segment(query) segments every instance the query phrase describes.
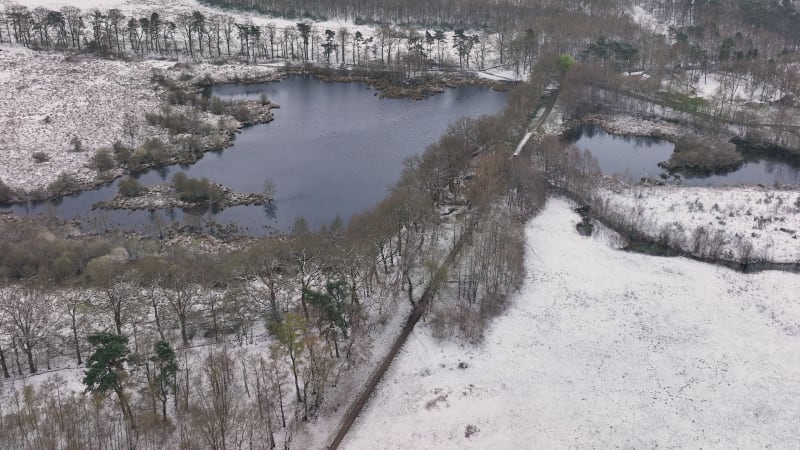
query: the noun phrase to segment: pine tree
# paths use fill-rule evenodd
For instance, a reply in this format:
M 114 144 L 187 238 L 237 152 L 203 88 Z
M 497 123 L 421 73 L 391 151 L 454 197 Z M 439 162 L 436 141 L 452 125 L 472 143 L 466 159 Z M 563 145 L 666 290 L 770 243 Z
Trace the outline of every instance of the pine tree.
M 104 332 L 88 335 L 88 342 L 97 348 L 87 361 L 87 368 L 83 382 L 86 386 L 86 391 L 94 393 L 105 397 L 112 390 L 117 396 L 123 415 L 133 429 L 136 429 L 133 416 L 124 387 L 128 374 L 125 367 L 130 353 L 127 336 Z

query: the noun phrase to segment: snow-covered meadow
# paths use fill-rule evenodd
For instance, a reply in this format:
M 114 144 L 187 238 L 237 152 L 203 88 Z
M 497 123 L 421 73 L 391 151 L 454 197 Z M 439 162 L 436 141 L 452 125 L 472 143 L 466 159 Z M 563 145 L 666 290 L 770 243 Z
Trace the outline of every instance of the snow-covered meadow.
M 635 223 L 638 230 L 655 239 L 668 235 L 680 237 L 684 244 L 684 250 L 693 251 L 698 229 L 704 229 L 703 235 L 709 238 L 718 233 L 724 238 L 719 256 L 732 260 L 740 259 L 745 248 L 750 259 L 784 263 L 800 262 L 800 189 L 776 189 L 764 187 L 722 187 L 714 188 L 671 186 L 658 186 L 650 187 L 634 186 L 609 190 L 599 190 L 598 194 L 606 210 L 625 217 L 628 222 Z
M 27 49 L 4 47 L 0 53 L 0 80 L 0 106 L 3 112 L 0 116 L 0 153 L 4 162 L 0 167 L 0 179 L 13 188 L 28 190 L 44 188 L 62 172 L 70 173 L 82 181 L 89 182 L 94 178 L 95 171 L 87 167 L 95 149 L 110 145 L 116 140 L 125 141 L 122 125 L 125 115 L 129 114 L 143 123 L 145 112 L 157 110 L 161 101 L 150 83 L 150 71 L 153 64 L 78 58 L 66 59 L 65 55 L 36 52 Z M 36 163 L 31 155 L 36 152 L 43 152 L 51 158 L 48 162 Z M 79 138 L 85 150 L 73 153 L 70 142 L 73 137 Z M 144 130 L 143 135 L 151 134 Z
M 434 341 L 426 327 L 419 327 L 351 432 L 343 448 L 579 448 L 638 447 L 792 448 L 800 446 L 797 424 L 800 420 L 800 276 L 775 271 L 749 275 L 681 258 L 658 258 L 614 250 L 604 239 L 580 237 L 574 228 L 579 219 L 565 200 L 551 199 L 542 213 L 527 228 L 528 281 L 506 314 L 495 321 L 483 345 L 478 348 Z

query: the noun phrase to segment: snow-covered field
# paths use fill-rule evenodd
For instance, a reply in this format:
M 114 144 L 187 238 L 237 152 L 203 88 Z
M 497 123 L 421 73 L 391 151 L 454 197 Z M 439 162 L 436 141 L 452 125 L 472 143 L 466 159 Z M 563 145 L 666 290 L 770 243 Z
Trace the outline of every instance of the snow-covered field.
M 0 71 L 8 75 L 0 78 L 0 156 L 4 162 L 0 166 L 0 179 L 12 187 L 26 190 L 44 188 L 62 172 L 67 172 L 86 182 L 93 179 L 95 172 L 87 167 L 94 151 L 103 146 L 111 146 L 116 139 L 128 143 L 122 129 L 123 117 L 129 113 L 143 125 L 145 112 L 158 110 L 160 101 L 150 82 L 150 71 L 153 65 L 148 63 L 124 62 L 95 59 L 74 59 L 74 63 L 65 61 L 65 55 L 36 52 L 20 48 L 4 47 L 0 53 Z M 81 152 L 71 152 L 70 139 L 79 137 L 85 150 Z M 50 162 L 36 163 L 31 156 L 36 152 L 43 152 L 50 157 Z
M 692 251 L 697 230 L 703 227 L 708 238 L 719 232 L 725 240 L 720 255 L 734 260 L 740 257 L 744 242 L 750 242 L 750 257 L 771 262 L 800 262 L 800 189 L 782 190 L 758 187 L 723 187 L 717 188 L 658 186 L 653 187 L 632 187 L 614 190 L 602 190 L 597 194 L 606 202 L 606 209 L 622 215 L 636 223 L 639 230 L 656 239 L 667 233 L 686 241 L 684 249 Z
M 418 328 L 351 432 L 343 448 L 638 448 L 668 447 L 673 448 L 797 448 L 800 444 L 800 302 L 799 275 L 777 272 L 748 275 L 680 258 L 657 258 L 613 250 L 603 239 L 580 237 L 574 228 L 579 219 L 565 200 L 551 199 L 540 216 L 527 226 L 529 280 L 505 316 L 496 320 L 480 348 L 435 342 L 424 325 Z

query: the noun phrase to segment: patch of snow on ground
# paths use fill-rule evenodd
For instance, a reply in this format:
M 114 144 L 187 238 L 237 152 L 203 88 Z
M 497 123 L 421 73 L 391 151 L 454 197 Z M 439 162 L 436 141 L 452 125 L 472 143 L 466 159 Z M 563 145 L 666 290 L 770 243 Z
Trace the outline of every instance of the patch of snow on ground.
M 3 47 L 0 57 L 0 66 L 12 76 L 0 78 L 0 125 L 0 154 L 4 163 L 0 166 L 0 179 L 14 188 L 31 189 L 44 188 L 62 172 L 69 172 L 85 182 L 94 179 L 95 171 L 87 167 L 95 149 L 111 145 L 116 139 L 128 143 L 122 130 L 123 117 L 128 113 L 140 120 L 140 126 L 144 127 L 144 112 L 158 110 L 160 101 L 150 82 L 150 65 L 142 63 L 128 63 L 90 58 L 78 58 L 73 62 L 65 62 L 65 55 L 37 52 L 15 47 Z M 84 152 L 71 152 L 70 141 L 75 135 L 81 140 Z M 50 157 L 50 162 L 35 163 L 31 154 L 42 151 Z
M 644 28 L 649 30 L 656 34 L 668 35 L 669 31 L 669 24 L 661 22 L 650 12 L 641 6 L 639 5 L 635 5 L 628 11 L 635 22 Z
M 778 272 L 747 275 L 681 258 L 658 258 L 612 250 L 603 240 L 579 236 L 574 227 L 580 219 L 565 200 L 550 200 L 543 212 L 526 227 L 528 281 L 506 314 L 494 322 L 483 345 L 476 348 L 436 342 L 424 326 L 418 327 L 345 442 L 342 448 L 457 448 L 718 447 L 743 448 L 766 447 L 795 448 L 800 445 L 796 424 L 800 422 L 800 300 L 798 275 Z
M 587 122 L 601 124 L 604 129 L 613 134 L 643 136 L 663 136 L 680 137 L 690 132 L 688 128 L 670 121 L 659 119 L 646 119 L 634 116 L 621 114 L 602 114 L 604 115 L 587 116 Z
M 715 73 L 700 73 L 695 75 L 693 82 L 695 93 L 698 96 L 708 100 L 722 101 L 723 97 L 729 101 L 732 99 L 738 102 L 755 102 L 760 103 L 766 101 L 772 102 L 778 100 L 782 97 L 782 93 L 777 87 L 766 85 L 762 86 L 753 84 L 751 79 L 737 75 L 731 75 Z M 731 98 L 730 92 L 734 92 Z

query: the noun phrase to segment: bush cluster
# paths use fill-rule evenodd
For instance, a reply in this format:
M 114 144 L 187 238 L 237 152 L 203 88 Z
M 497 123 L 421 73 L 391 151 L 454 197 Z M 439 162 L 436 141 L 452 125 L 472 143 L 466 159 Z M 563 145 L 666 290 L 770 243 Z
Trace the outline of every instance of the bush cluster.
M 737 167 L 742 164 L 743 158 L 733 144 L 695 137 L 680 138 L 676 143 L 674 151 L 670 158 L 663 166 L 671 170 L 687 169 L 694 170 L 717 170 Z
M 73 175 L 66 173 L 61 173 L 56 180 L 50 183 L 47 188 L 48 193 L 53 196 L 62 196 L 77 191 L 80 187 L 80 183 Z
M 41 151 L 37 151 L 32 154 L 32 157 L 36 163 L 42 163 L 46 162 L 50 160 L 50 158 L 46 153 Z
M 222 194 L 218 188 L 210 182 L 207 178 L 195 179 L 187 177 L 184 172 L 178 172 L 173 177 L 172 185 L 182 201 L 194 203 L 202 203 L 215 204 L 221 201 Z
M 13 199 L 14 195 L 14 191 L 1 180 L 0 179 L 0 204 L 10 203 Z
M 194 111 L 188 114 L 175 111 L 170 108 L 166 108 L 160 113 L 145 113 L 145 119 L 149 125 L 156 126 L 167 129 L 171 135 L 185 134 L 204 135 L 210 134 L 214 131 L 213 126 L 206 122 Z
M 142 185 L 136 178 L 128 177 L 120 182 L 118 186 L 118 190 L 120 195 L 130 198 L 138 196 L 147 191 L 147 188 Z
M 91 166 L 98 171 L 103 172 L 113 169 L 115 165 L 114 157 L 112 155 L 111 150 L 106 148 L 102 148 L 96 151 L 92 159 Z
M 131 171 L 135 172 L 140 171 L 151 165 L 163 165 L 169 163 L 171 156 L 167 146 L 160 138 L 150 138 L 139 148 L 131 152 L 127 158 L 127 164 Z M 116 153 L 119 159 L 124 152 Z

